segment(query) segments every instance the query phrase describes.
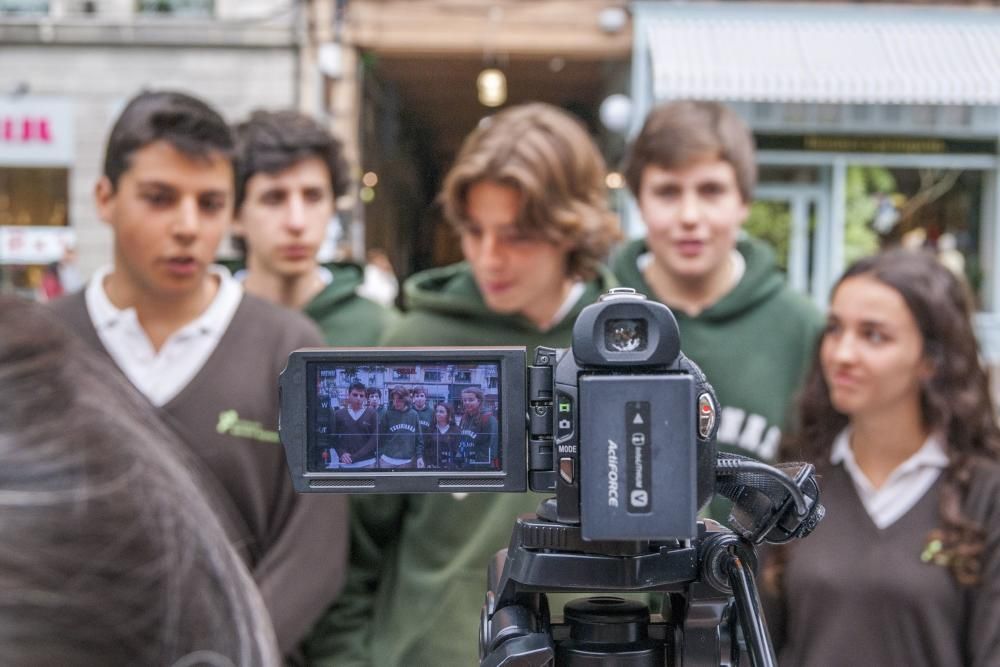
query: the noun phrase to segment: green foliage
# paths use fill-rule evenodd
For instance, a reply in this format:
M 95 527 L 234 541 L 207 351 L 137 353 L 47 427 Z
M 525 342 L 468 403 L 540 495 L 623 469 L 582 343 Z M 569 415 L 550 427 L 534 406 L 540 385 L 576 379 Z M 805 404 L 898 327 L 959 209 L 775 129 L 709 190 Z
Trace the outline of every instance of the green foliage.
M 849 265 L 858 259 L 877 252 L 879 248 L 879 238 L 870 225 L 875 216 L 878 204 L 876 194 L 892 195 L 896 188 L 895 179 L 889 170 L 881 167 L 852 166 L 847 169 L 846 182 L 846 207 L 845 211 L 844 252 L 845 265 Z
M 753 203 L 747 220 L 744 225 L 744 229 L 749 235 L 769 243 L 774 249 L 779 267 L 783 270 L 787 270 L 787 264 L 791 230 L 791 214 L 788 204 L 784 202 L 760 200 Z
M 846 178 L 846 190 L 844 244 L 845 263 L 849 264 L 860 258 L 877 252 L 879 248 L 879 236 L 871 227 L 878 205 L 877 195 L 894 196 L 897 182 L 889 170 L 881 167 L 853 166 L 848 168 Z M 774 248 L 778 263 L 782 270 L 787 269 L 791 230 L 791 212 L 787 202 L 761 200 L 753 203 L 744 228 L 747 233 L 770 244 Z M 815 220 L 810 218 L 809 228 L 814 230 Z

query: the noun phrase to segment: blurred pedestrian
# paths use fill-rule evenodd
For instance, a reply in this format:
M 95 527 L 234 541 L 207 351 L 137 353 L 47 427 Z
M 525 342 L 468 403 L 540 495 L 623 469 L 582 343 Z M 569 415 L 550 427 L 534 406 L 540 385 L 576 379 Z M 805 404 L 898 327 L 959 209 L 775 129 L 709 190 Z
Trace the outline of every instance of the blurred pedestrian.
M 326 235 L 329 221 L 335 214 L 335 199 L 345 193 L 350 183 L 341 142 L 312 119 L 298 111 L 257 111 L 235 128 L 238 160 L 234 241 L 246 260 L 245 270 L 236 273 L 248 293 L 303 312 L 319 324 L 329 345 L 351 346 L 374 345 L 392 319 L 392 311 L 359 295 L 365 272 L 360 266 L 349 262 L 318 263 L 317 255 Z
M 381 248 L 371 248 L 366 255 L 366 263 L 364 269 L 364 280 L 358 292 L 365 297 L 389 307 L 394 304 L 399 292 L 399 283 L 391 263 L 387 255 Z
M 111 366 L 39 306 L 0 297 L 0 529 L 5 545 L 0 551 L 0 662 L 4 667 L 142 665 L 236 665 L 274 667 L 279 659 L 269 618 L 251 577 L 232 547 L 209 499 L 219 490 L 158 418 L 156 412 Z
M 816 667 L 850 665 L 987 667 L 1000 664 L 1000 436 L 973 329 L 969 293 L 956 277 L 928 253 L 896 250 L 856 262 L 834 288 L 825 332 L 800 400 L 798 430 L 782 444 L 782 458 L 811 460 L 819 470 L 826 518 L 810 537 L 776 551 L 766 571 L 771 595 L 768 619 L 782 665 Z
M 94 349 L 112 358 L 121 372 L 144 394 L 228 492 L 219 512 L 226 516 L 235 541 L 250 566 L 272 618 L 281 651 L 289 656 L 341 586 L 345 546 L 345 501 L 327 496 L 302 496 L 294 492 L 277 432 L 277 378 L 293 349 L 322 345 L 323 339 L 308 319 L 245 293 L 225 268 L 212 264 L 218 244 L 229 226 L 234 202 L 234 145 L 231 131 L 216 111 L 198 99 L 177 92 L 144 92 L 130 101 L 114 124 L 107 145 L 104 169 L 95 191 L 98 212 L 114 233 L 114 264 L 98 271 L 84 290 L 54 303 L 53 310 Z
M 542 103 L 510 108 L 483 122 L 466 140 L 445 180 L 442 195 L 446 216 L 458 231 L 466 263 L 419 273 L 403 285 L 408 311 L 383 339 L 385 345 L 508 345 L 568 347 L 576 314 L 616 283 L 600 263 L 619 234 L 618 221 L 607 207 L 604 160 L 579 122 L 563 111 Z M 437 495 L 352 498 L 352 554 L 347 586 L 309 646 L 309 657 L 316 665 L 465 666 L 478 663 L 479 614 L 483 599 L 485 567 L 497 551 L 507 546 L 516 515 L 536 510 L 540 497 L 532 494 Z
M 85 282 L 80 272 L 77 262 L 78 258 L 75 246 L 68 246 L 65 250 L 62 257 L 57 264 L 57 269 L 59 280 L 63 293 L 68 294 L 75 292 L 83 288 Z

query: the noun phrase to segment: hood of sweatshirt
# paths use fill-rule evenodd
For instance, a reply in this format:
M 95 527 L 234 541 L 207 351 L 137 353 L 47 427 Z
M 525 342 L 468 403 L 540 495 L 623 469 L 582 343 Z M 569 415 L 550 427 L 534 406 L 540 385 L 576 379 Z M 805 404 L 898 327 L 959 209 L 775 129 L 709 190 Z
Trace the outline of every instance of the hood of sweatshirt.
M 307 312 L 313 308 L 323 311 L 355 296 L 356 289 L 363 283 L 364 270 L 361 265 L 350 262 L 333 262 L 321 265 L 333 275 L 333 281 L 320 292 L 305 308 Z M 231 271 L 234 275 L 246 269 L 245 260 L 240 259 L 215 260 Z
M 307 304 L 303 311 L 309 316 L 324 313 L 357 296 L 356 291 L 362 284 L 364 276 L 364 269 L 360 265 L 348 262 L 335 262 L 322 265 L 333 274 L 333 281 L 328 285 Z
M 523 316 L 496 313 L 488 308 L 475 282 L 470 268 L 465 261 L 449 266 L 427 270 L 412 277 L 404 283 L 404 298 L 408 311 L 424 311 L 451 316 L 458 316 L 479 321 L 495 321 L 508 328 L 512 326 L 528 331 L 537 331 L 539 327 Z M 581 309 L 596 300 L 599 295 L 618 284 L 613 275 L 606 268 L 601 267 L 596 278 L 585 283 L 585 292 L 570 312 L 555 328 L 559 329 L 565 326 L 571 327 Z
M 717 302 L 700 313 L 698 319 L 711 322 L 720 322 L 739 317 L 760 303 L 767 300 L 782 290 L 786 283 L 784 275 L 777 266 L 774 252 L 768 244 L 745 235 L 737 244 L 736 248 L 746 260 L 746 270 L 738 284 Z M 638 267 L 638 258 L 649 250 L 644 239 L 637 239 L 625 245 L 616 256 L 612 264 L 612 269 L 623 285 L 632 287 L 652 298 L 656 298 Z M 685 317 L 683 313 L 675 313 L 679 318 Z

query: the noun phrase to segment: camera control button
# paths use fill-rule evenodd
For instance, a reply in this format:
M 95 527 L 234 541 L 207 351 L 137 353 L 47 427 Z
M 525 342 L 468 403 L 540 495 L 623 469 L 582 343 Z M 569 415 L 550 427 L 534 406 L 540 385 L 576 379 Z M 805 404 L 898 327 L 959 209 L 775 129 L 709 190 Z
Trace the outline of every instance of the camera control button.
M 559 461 L 559 473 L 565 483 L 569 484 L 573 484 L 575 478 L 574 459 L 570 457 L 562 457 Z
M 711 437 L 716 421 L 716 412 L 715 405 L 710 396 L 706 393 L 702 393 L 699 397 L 698 402 L 698 429 L 700 438 L 706 440 Z
M 556 437 L 558 441 L 562 441 L 574 435 L 574 402 L 572 397 L 562 391 L 557 394 L 556 407 Z

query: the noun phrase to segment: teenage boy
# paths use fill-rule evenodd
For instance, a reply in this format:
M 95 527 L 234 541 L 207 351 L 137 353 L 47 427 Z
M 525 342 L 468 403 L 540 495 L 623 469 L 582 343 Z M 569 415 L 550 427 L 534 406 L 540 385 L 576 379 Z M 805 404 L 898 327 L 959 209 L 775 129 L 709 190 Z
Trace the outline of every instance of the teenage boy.
M 426 391 L 424 387 L 419 385 L 411 388 L 410 393 L 412 409 L 417 413 L 419 419 L 421 430 L 424 434 L 429 433 L 434 422 L 434 410 L 427 402 Z
M 465 263 L 424 272 L 409 279 L 403 288 L 409 310 L 382 340 L 386 345 L 503 345 L 569 347 L 576 315 L 616 283 L 599 262 L 619 235 L 617 218 L 608 210 L 604 162 L 584 128 L 565 112 L 542 103 L 509 108 L 483 123 L 466 140 L 444 183 L 442 198 L 447 218 L 459 232 Z M 540 496 L 529 494 L 440 495 L 352 497 L 352 560 L 345 589 L 306 651 L 313 664 L 392 667 L 416 665 L 459 666 L 478 664 L 478 626 L 484 591 L 486 567 L 498 550 L 507 546 L 516 515 L 536 511 Z
M 244 122 L 236 126 L 238 164 L 234 237 L 237 247 L 245 252 L 246 270 L 236 273 L 248 293 L 302 311 L 319 324 L 329 345 L 348 346 L 373 345 L 391 320 L 391 310 L 356 294 L 363 281 L 363 268 L 351 263 L 318 264 L 316 257 L 335 211 L 335 200 L 349 187 L 348 173 L 340 142 L 312 119 L 296 111 L 256 111 Z
M 369 387 L 366 392 L 368 407 L 375 411 L 379 419 L 384 415 L 386 409 L 382 402 L 382 394 L 380 389 L 373 387 Z
M 398 384 L 389 390 L 389 404 L 379 423 L 379 468 L 423 468 L 423 434 L 417 413 L 410 406 L 410 393 L 408 388 Z
M 272 618 L 281 650 L 289 656 L 341 585 L 346 543 L 345 504 L 330 497 L 294 494 L 277 431 L 277 378 L 293 349 L 323 344 L 316 326 L 300 315 L 246 294 L 226 270 L 211 263 L 231 219 L 234 191 L 233 140 L 230 130 L 218 113 L 200 100 L 175 92 L 146 92 L 131 100 L 115 123 L 107 145 L 103 174 L 96 187 L 96 203 L 100 216 L 112 228 L 114 265 L 98 271 L 85 290 L 54 303 L 53 310 L 92 346 L 112 358 L 124 375 L 152 402 L 219 484 L 218 508 L 255 577 Z
M 318 471 L 327 468 L 367 468 L 375 465 L 379 420 L 376 411 L 366 406 L 366 386 L 359 382 L 353 382 L 349 387 L 346 401 L 342 407 L 332 412 L 331 425 L 327 436 L 323 439 L 328 446 L 324 448 Z
M 723 408 L 718 438 L 720 447 L 769 460 L 775 455 L 787 409 L 809 362 L 823 321 L 809 300 L 789 288 L 776 264 L 774 254 L 768 245 L 740 234 L 751 204 L 756 172 L 753 138 L 748 126 L 730 109 L 718 103 L 681 101 L 658 106 L 650 113 L 627 155 L 624 172 L 647 229 L 646 238 L 627 243 L 611 265 L 620 282 L 668 305 L 677 317 L 683 352 L 698 364 L 713 385 Z

